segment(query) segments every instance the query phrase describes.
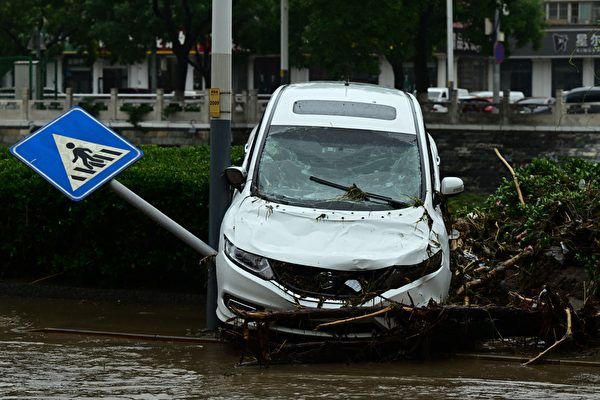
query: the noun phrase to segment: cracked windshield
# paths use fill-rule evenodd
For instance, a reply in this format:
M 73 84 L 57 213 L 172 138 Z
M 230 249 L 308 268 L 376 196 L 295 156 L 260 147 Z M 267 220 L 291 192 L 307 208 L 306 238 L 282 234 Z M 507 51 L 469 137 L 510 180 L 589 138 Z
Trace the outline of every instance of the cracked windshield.
M 286 204 L 333 209 L 374 210 L 397 208 L 400 203 L 412 203 L 420 197 L 422 176 L 416 136 L 412 134 L 355 129 L 306 126 L 273 126 L 267 136 L 258 169 L 258 191 L 264 198 Z

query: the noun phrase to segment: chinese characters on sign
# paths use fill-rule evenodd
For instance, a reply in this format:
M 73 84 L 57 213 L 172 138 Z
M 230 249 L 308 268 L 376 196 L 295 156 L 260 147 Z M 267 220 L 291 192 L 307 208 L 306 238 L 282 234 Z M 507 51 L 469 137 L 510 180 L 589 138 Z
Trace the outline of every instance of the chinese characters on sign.
M 551 36 L 553 37 L 554 51 L 557 53 L 580 54 L 593 54 L 600 53 L 600 32 L 593 31 L 595 32 L 581 32 L 570 35 L 567 33 L 555 33 Z M 569 46 L 570 39 L 573 39 L 574 47 Z

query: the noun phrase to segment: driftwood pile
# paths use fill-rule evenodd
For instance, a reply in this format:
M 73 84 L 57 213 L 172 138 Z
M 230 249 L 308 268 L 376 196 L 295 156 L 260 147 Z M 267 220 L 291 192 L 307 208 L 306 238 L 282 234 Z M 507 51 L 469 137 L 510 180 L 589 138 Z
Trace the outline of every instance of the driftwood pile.
M 505 181 L 483 209 L 476 209 L 446 224 L 459 236 L 452 243 L 452 265 L 453 275 L 450 297 L 444 305 L 431 304 L 423 309 L 394 303 L 380 308 L 305 309 L 281 312 L 238 312 L 239 330 L 226 331 L 228 337 L 241 345 L 244 354 L 254 357 L 259 363 L 323 361 L 388 360 L 421 357 L 436 352 L 451 354 L 456 351 L 471 349 L 486 340 L 516 338 L 511 343 L 532 343 L 530 363 L 537 362 L 558 349 L 579 349 L 596 345 L 600 335 L 600 316 L 596 301 L 600 274 L 600 166 L 575 160 L 562 164 L 546 160 L 535 161 L 529 166 L 515 172 L 496 150 L 498 156 L 509 169 L 513 179 Z M 341 328 L 374 318 L 383 318 L 394 323 L 394 327 L 386 331 L 379 331 L 367 339 L 350 339 Z M 300 341 L 274 333 L 269 327 L 281 323 L 308 326 L 317 331 L 336 333 L 332 338 L 317 338 Z
M 255 312 L 239 311 L 240 329 L 227 331 L 225 336 L 240 345 L 244 355 L 250 357 L 263 365 L 282 362 L 381 361 L 428 357 L 433 353 L 448 354 L 463 350 L 473 350 L 480 342 L 492 339 L 525 338 L 536 347 L 546 347 L 545 351 L 529 361 L 534 364 L 555 348 L 567 341 L 570 345 L 582 346 L 598 338 L 599 314 L 592 310 L 582 310 L 578 313 L 554 291 L 546 287 L 535 300 L 512 294 L 520 306 L 493 306 L 435 305 L 419 308 L 396 304 L 373 308 L 351 307 L 331 310 L 323 309 L 301 309 L 293 311 L 269 312 Z M 381 317 L 395 321 L 396 326 L 389 331 L 376 333 L 371 337 L 363 339 L 351 338 L 343 334 L 329 338 L 305 338 L 300 342 L 297 337 L 284 336 L 271 330 L 271 324 L 296 324 L 309 321 L 329 321 L 314 325 L 314 330 L 322 332 L 336 331 L 342 325 L 368 320 L 375 317 Z

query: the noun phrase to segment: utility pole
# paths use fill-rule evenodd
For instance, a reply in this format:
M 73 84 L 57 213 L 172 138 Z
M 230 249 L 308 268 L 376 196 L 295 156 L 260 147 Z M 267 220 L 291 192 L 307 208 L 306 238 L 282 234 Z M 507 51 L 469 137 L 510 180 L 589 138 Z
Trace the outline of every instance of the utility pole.
M 212 30 L 211 85 L 209 101 L 210 125 L 210 183 L 209 206 L 209 244 L 213 249 L 218 249 L 220 226 L 229 202 L 229 186 L 224 174 L 225 168 L 229 166 L 231 161 L 231 125 L 232 89 L 232 0 L 212 0 Z M 215 329 L 218 323 L 216 315 L 217 292 L 216 267 L 213 262 L 208 269 L 206 309 L 206 320 L 208 329 Z
M 289 7 L 288 0 L 281 0 L 280 11 L 281 14 L 280 19 L 281 28 L 280 39 L 280 73 L 281 85 L 290 83 L 289 68 L 289 53 L 288 30 L 288 25 Z
M 501 30 L 500 23 L 500 11 L 502 11 L 503 16 L 508 16 L 509 12 L 508 5 L 500 0 L 496 0 L 496 5 L 494 21 L 494 28 L 493 32 L 494 38 L 494 44 L 493 48 L 494 53 L 493 74 L 493 103 L 497 105 L 500 101 L 500 65 L 504 58 L 504 34 Z
M 454 56 L 453 52 L 454 48 L 453 27 L 453 5 L 452 0 L 446 0 L 447 10 L 447 16 L 446 20 L 447 34 L 447 86 L 449 90 L 449 95 L 450 97 L 455 85 L 454 80 Z
M 493 103 L 498 105 L 499 101 L 500 76 L 500 64 L 494 61 L 493 66 Z M 499 41 L 500 29 L 500 23 L 499 10 L 498 5 L 495 10 L 494 23 L 494 48 Z

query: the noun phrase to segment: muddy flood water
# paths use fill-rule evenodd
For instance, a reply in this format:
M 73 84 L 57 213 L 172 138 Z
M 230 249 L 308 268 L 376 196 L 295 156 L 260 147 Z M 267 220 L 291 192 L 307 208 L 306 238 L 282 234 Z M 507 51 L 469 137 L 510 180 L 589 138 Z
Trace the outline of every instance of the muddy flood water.
M 268 399 L 356 399 L 381 398 L 426 399 L 438 398 L 533 399 L 600 399 L 600 368 L 596 366 L 537 365 L 525 367 L 516 362 L 456 358 L 382 363 L 272 365 L 268 368 L 239 365 L 240 353 L 225 343 L 192 343 L 34 332 L 43 328 L 77 329 L 191 337 L 200 335 L 204 324 L 203 304 L 136 304 L 114 301 L 92 301 L 6 296 L 0 295 L 0 398 L 5 399 Z

